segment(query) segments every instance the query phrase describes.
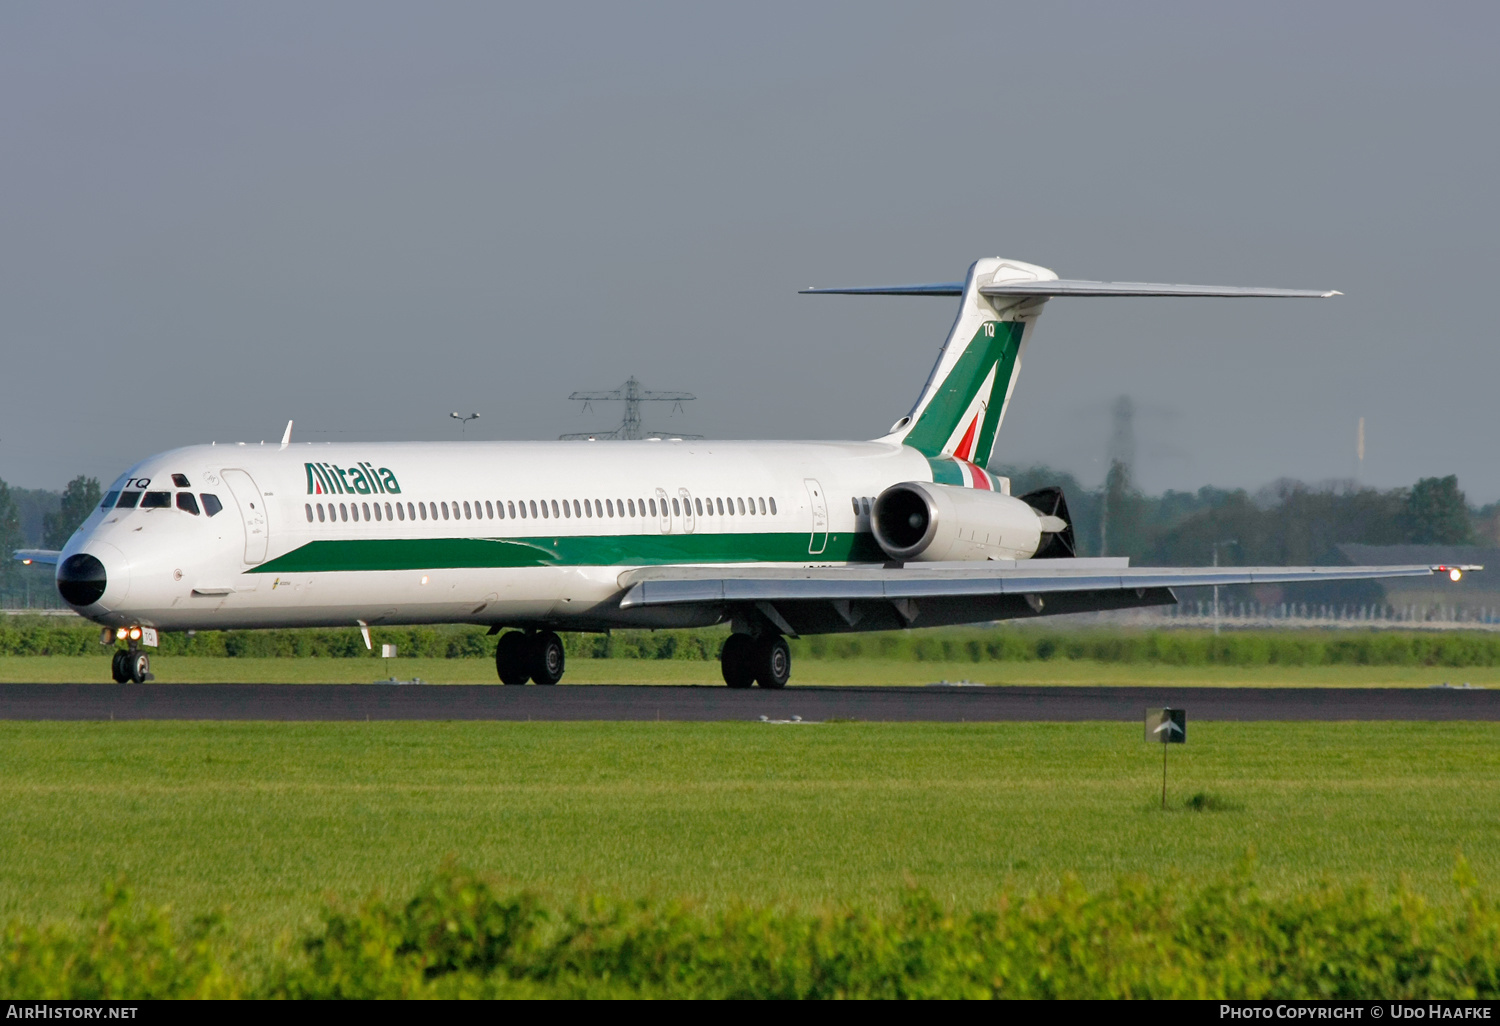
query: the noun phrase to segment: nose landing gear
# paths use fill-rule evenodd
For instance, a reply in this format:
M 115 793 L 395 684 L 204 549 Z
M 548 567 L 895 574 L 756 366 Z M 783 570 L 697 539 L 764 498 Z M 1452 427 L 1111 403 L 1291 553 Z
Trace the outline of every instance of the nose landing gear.
M 499 678 L 505 685 L 525 685 L 529 680 L 541 685 L 555 685 L 561 680 L 565 669 L 565 655 L 562 642 L 556 633 L 549 631 L 511 631 L 502 635 L 497 643 L 496 654 L 496 667 Z
M 115 650 L 112 660 L 112 677 L 116 683 L 144 683 L 155 679 L 150 670 L 149 656 L 135 646 L 127 650 Z

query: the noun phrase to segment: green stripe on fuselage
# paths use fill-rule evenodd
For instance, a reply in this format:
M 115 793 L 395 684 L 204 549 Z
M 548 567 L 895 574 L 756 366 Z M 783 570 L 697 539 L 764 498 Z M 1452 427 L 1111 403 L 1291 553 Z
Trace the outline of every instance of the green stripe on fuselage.
M 810 556 L 808 533 L 679 534 L 663 535 L 571 536 L 528 538 L 483 538 L 333 539 L 312 541 L 250 569 L 247 573 L 289 573 L 579 566 L 633 566 L 732 563 L 882 562 L 887 558 L 869 533 L 829 535 L 826 551 Z

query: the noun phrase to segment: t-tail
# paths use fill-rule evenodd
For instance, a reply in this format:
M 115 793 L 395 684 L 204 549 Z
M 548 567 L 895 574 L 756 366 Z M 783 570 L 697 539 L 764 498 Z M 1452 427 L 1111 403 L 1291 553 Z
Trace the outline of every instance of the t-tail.
M 1045 302 L 1052 297 L 1245 297 L 1324 298 L 1341 294 L 1334 291 L 1068 280 L 1043 267 L 1010 259 L 982 258 L 971 265 L 964 282 L 860 288 L 806 289 L 803 294 L 883 295 L 960 297 L 959 311 L 937 361 L 911 412 L 896 422 L 884 440 L 903 443 L 931 458 L 952 458 L 984 468 L 989 461 L 1019 375 L 1023 354 Z

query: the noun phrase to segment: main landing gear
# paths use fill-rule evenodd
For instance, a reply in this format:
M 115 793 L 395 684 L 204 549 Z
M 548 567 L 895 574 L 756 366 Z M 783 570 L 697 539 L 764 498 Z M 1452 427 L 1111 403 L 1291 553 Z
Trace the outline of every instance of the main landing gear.
M 743 689 L 757 682 L 762 688 L 777 689 L 784 688 L 789 679 L 791 659 L 786 639 L 779 635 L 767 634 L 757 637 L 735 632 L 726 639 L 721 655 L 722 674 L 729 688 Z
M 549 631 L 510 631 L 500 636 L 496 650 L 496 667 L 499 678 L 505 685 L 523 685 L 531 681 L 541 685 L 555 685 L 562 679 L 565 667 L 565 657 L 562 642 L 556 633 Z
M 127 650 L 115 650 L 112 659 L 112 678 L 117 683 L 144 683 L 155 678 L 150 671 L 149 656 L 138 648 L 132 648 Z

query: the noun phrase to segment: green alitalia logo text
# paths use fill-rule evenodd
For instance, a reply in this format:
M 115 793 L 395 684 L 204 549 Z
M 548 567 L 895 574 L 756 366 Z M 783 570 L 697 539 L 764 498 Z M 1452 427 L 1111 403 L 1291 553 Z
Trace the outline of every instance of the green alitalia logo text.
M 376 468 L 367 462 L 360 461 L 354 467 L 344 468 L 328 463 L 305 463 L 307 494 L 399 494 L 401 489 L 393 472 L 388 468 Z

